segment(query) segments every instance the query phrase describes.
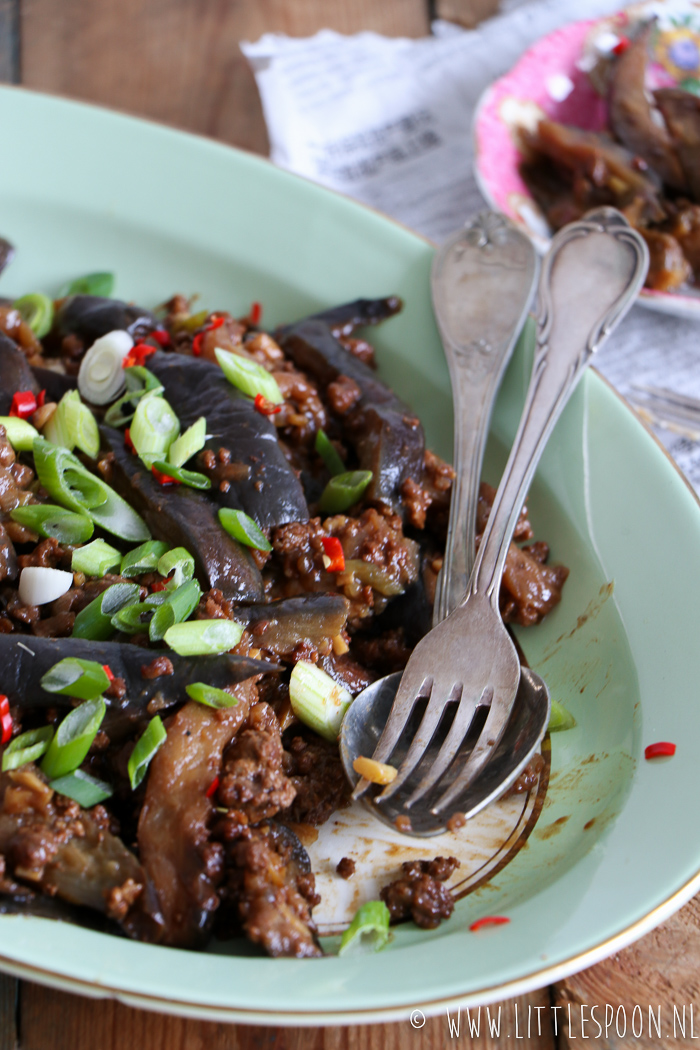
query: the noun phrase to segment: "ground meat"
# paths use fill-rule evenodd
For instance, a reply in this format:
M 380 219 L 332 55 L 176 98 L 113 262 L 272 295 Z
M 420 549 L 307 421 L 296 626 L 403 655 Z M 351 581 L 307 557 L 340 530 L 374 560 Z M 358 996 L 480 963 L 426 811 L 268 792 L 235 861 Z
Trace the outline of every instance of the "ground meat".
M 347 857 L 343 857 L 338 863 L 336 867 L 336 871 L 340 877 L 346 880 L 350 879 L 355 874 L 356 868 L 355 861 Z
M 309 732 L 305 735 L 293 735 L 289 743 L 285 744 L 285 771 L 296 791 L 296 796 L 290 808 L 285 811 L 284 818 L 296 823 L 320 826 L 349 798 L 350 789 L 345 776 L 337 747 Z
M 379 676 L 387 675 L 404 669 L 411 654 L 412 649 L 407 642 L 403 628 L 399 627 L 388 630 L 378 635 L 371 635 L 355 634 L 353 638 L 353 654 L 360 664 L 370 668 Z
M 0 521 L 0 581 L 6 580 L 13 580 L 17 577 L 18 567 L 16 554 L 14 546 L 4 527 Z
M 540 775 L 545 765 L 545 761 L 540 753 L 533 755 L 524 769 L 515 780 L 506 794 L 508 795 L 524 793 L 529 791 L 536 786 Z
M 496 493 L 496 489 L 487 483 L 482 481 L 479 490 L 476 527 L 477 541 L 483 533 L 491 510 Z M 527 506 L 523 505 L 514 532 L 513 539 L 514 543 L 526 542 L 532 539 L 534 534 L 527 516 Z
M 220 805 L 244 813 L 250 824 L 256 824 L 275 815 L 292 804 L 296 794 L 295 788 L 283 771 L 283 749 L 279 724 L 272 709 L 266 703 L 257 703 L 251 710 L 246 726 L 235 738 L 225 752 L 217 799 Z
M 326 387 L 326 397 L 333 411 L 339 415 L 344 415 L 354 407 L 361 398 L 361 392 L 356 382 L 348 376 L 340 375 Z
M 173 674 L 174 670 L 172 662 L 167 656 L 156 656 L 149 664 L 142 665 L 141 670 L 141 674 L 144 679 L 151 680 L 163 676 L 168 676 Z
M 444 883 L 461 864 L 454 858 L 437 857 L 432 861 L 409 861 L 402 864 L 402 875 L 380 891 L 380 896 L 389 909 L 392 922 L 397 922 L 410 918 L 419 926 L 426 929 L 432 929 L 438 926 L 441 921 L 450 917 L 454 908 L 454 899 Z
M 18 560 L 21 568 L 30 567 L 41 567 L 58 568 L 66 559 L 70 560 L 70 551 L 62 546 L 56 538 L 52 537 L 41 540 L 31 554 L 20 556 Z
M 376 368 L 374 348 L 366 340 L 352 337 L 339 335 L 334 332 L 342 346 L 361 361 L 371 367 Z
M 523 626 L 528 626 L 538 623 L 561 599 L 561 590 L 569 572 L 568 568 L 561 566 L 547 566 L 542 564 L 524 549 L 520 549 L 511 543 L 506 559 L 500 598 L 501 613 L 505 622 L 515 622 Z
M 328 424 L 327 412 L 315 385 L 304 373 L 297 369 L 289 362 L 285 362 L 283 368 L 275 368 L 272 373 L 285 400 L 280 412 L 272 417 L 276 427 L 283 433 L 286 440 L 292 445 L 307 444 L 311 443 L 319 429 L 325 429 Z
M 221 890 L 222 904 L 221 925 L 228 934 L 236 918 L 251 941 L 262 946 L 269 955 L 277 957 L 317 957 L 322 955 L 311 914 L 312 908 L 319 900 L 307 855 L 294 835 L 287 829 L 272 823 L 265 823 L 257 827 L 249 827 L 239 822 L 234 814 L 227 814 L 218 821 L 213 833 L 225 846 L 225 880 Z
M 430 493 L 419 485 L 411 478 L 407 478 L 402 485 L 401 494 L 406 510 L 408 522 L 414 527 L 421 530 L 425 527 L 428 507 L 432 504 L 432 497 Z
M 33 501 L 33 497 L 28 490 L 34 478 L 34 471 L 16 461 L 15 453 L 6 436 L 5 428 L 0 425 L 0 513 L 8 514 L 17 507 Z

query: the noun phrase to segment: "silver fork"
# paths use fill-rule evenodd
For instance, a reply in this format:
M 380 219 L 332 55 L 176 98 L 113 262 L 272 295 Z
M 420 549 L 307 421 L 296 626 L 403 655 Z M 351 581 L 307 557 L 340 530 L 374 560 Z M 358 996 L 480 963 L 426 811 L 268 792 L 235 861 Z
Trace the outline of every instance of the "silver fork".
M 377 803 L 396 794 L 423 757 L 449 703 L 456 705 L 453 721 L 434 762 L 405 804 L 406 809 L 420 799 L 446 774 L 469 731 L 478 708 L 488 709 L 482 730 L 462 769 L 430 809 L 436 815 L 455 801 L 489 761 L 505 729 L 520 679 L 520 665 L 516 649 L 501 619 L 498 600 L 505 559 L 517 519 L 538 462 L 554 426 L 591 357 L 628 311 L 643 283 L 649 258 L 643 239 L 630 228 L 620 213 L 606 207 L 561 230 L 553 239 L 540 275 L 537 343 L 532 375 L 519 428 L 493 505 L 464 598 L 453 612 L 418 643 L 407 665 L 385 727 L 372 757 L 379 762 L 388 762 L 419 699 L 427 699 L 427 707 L 395 780 L 375 799 Z M 354 795 L 363 793 L 360 784 Z

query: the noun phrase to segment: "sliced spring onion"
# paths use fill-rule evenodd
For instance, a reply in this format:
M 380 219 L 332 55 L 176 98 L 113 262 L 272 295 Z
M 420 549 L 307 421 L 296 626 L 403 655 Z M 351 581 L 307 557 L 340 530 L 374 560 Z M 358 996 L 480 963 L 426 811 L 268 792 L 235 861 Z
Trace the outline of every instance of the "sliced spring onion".
M 133 346 L 133 340 L 127 331 L 117 329 L 102 336 L 95 341 L 82 359 L 78 375 L 78 388 L 83 398 L 92 404 L 103 405 L 113 401 L 121 392 L 125 385 L 125 371 L 123 367 L 123 361 Z
M 160 575 L 166 577 L 173 573 L 172 579 L 167 586 L 174 589 L 179 587 L 194 576 L 195 565 L 194 558 L 184 547 L 177 547 L 170 550 L 159 559 L 157 569 Z
M 129 634 L 146 633 L 149 629 L 149 625 L 155 610 L 155 603 L 138 602 L 121 608 L 112 618 L 111 622 L 114 629 Z
M 129 422 L 133 417 L 136 405 L 141 398 L 149 393 L 158 394 L 162 393 L 164 388 L 156 376 L 143 366 L 133 366 L 124 370 L 126 393 L 107 409 L 104 419 L 108 426 L 120 426 Z
M 193 700 L 210 707 L 219 709 L 233 707 L 239 702 L 232 694 L 226 691 L 201 682 L 196 682 L 190 684 L 185 687 L 187 695 Z
M 223 619 L 213 619 L 211 620 L 198 620 L 176 624 L 167 630 L 164 637 L 165 643 L 177 653 L 184 656 L 199 655 L 214 655 L 229 651 L 240 642 L 244 627 L 234 621 Z
M 149 395 L 139 400 L 130 427 L 131 441 L 137 453 L 150 464 L 155 459 L 165 459 L 170 446 L 178 435 L 180 427 L 179 419 L 167 401 L 161 395 Z
M 63 411 L 66 432 L 71 443 L 70 448 L 76 447 L 92 459 L 96 458 L 99 452 L 100 438 L 97 422 L 91 410 L 81 400 L 78 391 L 74 390 L 66 392 L 58 406 L 57 411 Z
M 120 566 L 122 557 L 121 553 L 103 540 L 98 538 L 90 543 L 76 549 L 72 554 L 71 568 L 73 572 L 81 572 L 86 575 L 101 577 Z
M 63 719 L 51 741 L 41 764 L 41 769 L 50 780 L 74 771 L 84 760 L 104 718 L 107 707 L 102 697 L 86 701 L 74 709 Z
M 576 726 L 576 721 L 569 711 L 556 701 L 552 699 L 551 704 L 550 718 L 548 725 L 548 729 L 549 733 L 567 730 Z
M 256 362 L 216 347 L 215 356 L 229 382 L 250 397 L 254 397 L 259 393 L 275 404 L 280 404 L 284 403 L 284 398 L 274 377 Z
M 206 417 L 200 417 L 171 444 L 168 454 L 168 461 L 172 466 L 182 467 L 192 456 L 203 448 L 206 440 Z
M 265 535 L 251 517 L 241 510 L 226 508 L 220 508 L 218 512 L 219 521 L 225 530 L 237 541 L 252 548 L 267 552 L 272 550 L 272 546 Z
M 345 466 L 339 454 L 323 429 L 319 428 L 316 434 L 315 441 L 315 450 L 321 457 L 330 473 L 334 476 L 343 474 L 345 471 Z
M 143 519 L 103 480 L 86 469 L 77 457 L 63 448 L 57 447 L 38 437 L 33 446 L 35 467 L 41 484 L 58 501 L 69 508 L 86 514 L 99 526 L 123 539 L 136 542 L 150 539 L 150 533 Z
M 156 571 L 160 558 L 168 551 L 168 544 L 162 541 L 151 541 L 145 543 L 129 552 L 121 560 L 120 575 L 129 578 L 148 572 Z
M 320 735 L 332 742 L 337 740 L 343 718 L 353 699 L 351 693 L 318 667 L 305 661 L 298 661 L 290 675 L 289 690 L 290 702 L 294 714 L 304 723 Z
M 13 307 L 19 311 L 21 317 L 30 327 L 38 339 L 42 339 L 50 330 L 53 322 L 54 310 L 53 301 L 43 293 L 29 293 L 19 298 L 13 302 Z
M 72 637 L 94 640 L 108 640 L 116 632 L 112 624 L 112 618 L 119 609 L 138 601 L 139 589 L 138 584 L 118 583 L 109 587 L 86 607 L 78 613 L 74 622 Z
M 342 935 L 338 952 L 340 956 L 348 952 L 359 952 L 378 951 L 385 947 L 391 936 L 389 928 L 390 914 L 388 907 L 383 901 L 369 901 L 362 905 L 357 911 L 349 926 Z
M 85 700 L 91 700 L 100 696 L 109 686 L 110 680 L 102 665 L 97 662 L 73 657 L 68 657 L 61 660 L 46 672 L 41 680 L 41 686 L 48 692 L 65 695 Z
M 31 504 L 26 506 L 14 508 L 10 515 L 13 520 L 46 538 L 56 538 L 60 543 L 72 545 L 84 543 L 91 539 L 95 527 L 89 517 L 52 504 Z
M 54 733 L 53 726 L 45 726 L 38 729 L 29 730 L 16 737 L 8 744 L 3 753 L 2 760 L 2 771 L 5 772 L 19 767 L 30 762 L 34 762 L 44 754 L 48 748 Z
M 196 608 L 198 604 L 202 593 L 198 583 L 194 580 L 190 580 L 175 590 L 160 592 L 166 599 L 159 604 L 149 624 L 149 639 L 154 642 L 162 640 L 169 629 L 174 625 L 186 621 Z
M 45 439 L 55 445 L 60 446 L 72 451 L 74 446 L 70 441 L 66 424 L 65 413 L 60 409 L 60 405 L 56 405 L 52 413 L 44 422 L 42 428 L 42 434 Z
M 69 572 L 48 567 L 31 566 L 21 569 L 18 591 L 20 599 L 26 605 L 38 606 L 54 601 L 69 590 L 73 582 L 73 574 Z
M 197 489 L 204 490 L 211 488 L 211 480 L 205 475 L 201 473 L 174 466 L 169 462 L 157 459 L 152 461 L 148 459 L 149 465 L 160 473 L 190 487 Z
M 10 443 L 16 451 L 31 451 L 33 446 L 34 439 L 40 436 L 38 431 L 26 420 L 18 417 L 0 416 L 0 424 L 4 427 L 7 438 Z
M 167 733 L 160 717 L 156 715 L 150 722 L 143 734 L 137 743 L 128 761 L 128 773 L 132 789 L 136 789 L 144 779 L 149 763 L 166 738 Z
M 111 297 L 114 288 L 115 280 L 114 274 L 110 272 L 93 272 L 72 280 L 62 291 L 61 298 L 73 295 L 85 295 L 98 296 L 107 298 Z
M 332 514 L 340 513 L 348 509 L 358 501 L 371 481 L 373 476 L 372 471 L 353 471 L 339 474 L 331 478 L 323 492 L 318 505 L 320 512 Z
M 111 787 L 105 782 L 77 768 L 73 773 L 66 774 L 50 781 L 49 787 L 61 794 L 77 802 L 84 808 L 89 808 L 109 798 L 113 793 Z

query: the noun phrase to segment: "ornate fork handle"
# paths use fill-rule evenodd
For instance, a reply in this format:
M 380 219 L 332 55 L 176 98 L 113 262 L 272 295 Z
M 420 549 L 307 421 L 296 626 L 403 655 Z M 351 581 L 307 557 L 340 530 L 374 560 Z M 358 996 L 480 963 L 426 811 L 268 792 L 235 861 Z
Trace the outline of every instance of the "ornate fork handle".
M 648 251 L 642 238 L 611 209 L 601 209 L 556 234 L 540 276 L 538 310 L 539 331 L 533 368 L 533 377 L 515 441 L 478 551 L 464 602 L 470 593 L 487 595 L 494 609 L 498 608 L 499 589 L 509 543 L 542 451 L 563 409 L 588 362 L 641 287 L 648 265 Z M 591 330 L 592 313 L 598 319 Z
M 435 310 L 452 382 L 454 413 L 454 480 L 451 498 L 448 537 L 434 605 L 433 626 L 442 621 L 459 604 L 464 595 L 474 561 L 475 541 L 475 515 L 482 461 L 493 401 L 532 297 L 537 273 L 537 256 L 529 239 L 509 221 L 494 212 L 483 212 L 436 252 L 432 273 L 432 288 Z

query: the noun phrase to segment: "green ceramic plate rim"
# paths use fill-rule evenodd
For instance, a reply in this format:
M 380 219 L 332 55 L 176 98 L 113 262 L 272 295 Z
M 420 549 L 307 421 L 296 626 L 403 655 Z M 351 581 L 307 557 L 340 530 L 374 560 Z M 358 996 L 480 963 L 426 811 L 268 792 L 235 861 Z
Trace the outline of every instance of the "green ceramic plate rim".
M 559 950 L 558 957 L 520 964 L 517 972 L 504 966 L 499 980 L 487 985 L 431 974 L 424 989 L 402 992 L 383 990 L 379 975 L 408 957 L 430 975 L 430 961 L 449 954 L 453 962 L 466 931 L 452 922 L 443 926 L 438 936 L 397 948 L 394 956 L 371 956 L 361 963 L 332 958 L 320 962 L 198 955 L 125 942 L 77 928 L 61 927 L 43 920 L 4 916 L 0 921 L 4 944 L 0 949 L 0 966 L 12 973 L 69 990 L 94 995 L 111 995 L 138 1006 L 175 1013 L 234 1021 L 288 1023 L 308 1025 L 406 1018 L 412 1008 L 433 1014 L 448 1006 L 483 1003 L 531 989 L 599 960 L 658 924 L 691 897 L 700 884 L 700 855 L 683 873 L 669 873 L 662 887 L 656 885 L 646 905 L 627 919 L 588 936 L 570 951 Z M 85 105 L 52 98 L 17 88 L 0 89 L 0 111 L 6 132 L 13 127 L 18 134 L 34 120 L 32 143 L 45 141 L 35 133 L 39 127 L 48 136 L 51 122 L 80 135 L 100 127 L 105 135 L 125 143 L 149 141 L 157 153 L 159 145 L 182 155 L 230 166 L 231 174 L 242 171 L 304 202 L 311 200 L 329 215 L 343 218 L 412 255 L 428 252 L 427 243 L 375 212 L 272 167 L 268 162 L 211 141 Z M 695 495 L 664 452 L 664 466 L 660 466 L 658 443 L 652 442 L 638 422 L 639 441 L 647 442 L 654 473 L 669 487 L 695 537 L 700 540 L 700 509 Z M 628 412 L 599 378 L 589 373 L 585 381 L 586 396 L 603 407 L 615 425 L 628 426 Z M 167 960 L 166 971 L 181 963 L 182 985 L 171 990 L 158 977 L 158 962 Z M 311 986 L 307 1002 L 286 981 L 305 967 Z M 101 949 L 109 958 L 91 971 L 80 950 L 91 956 Z M 27 935 L 32 929 L 48 947 L 48 959 L 42 957 Z M 231 988 L 216 971 L 228 968 L 237 979 Z M 261 981 L 267 981 L 265 996 L 250 994 Z M 678 491 L 692 492 L 692 512 Z M 129 964 L 138 956 L 142 973 L 135 975 Z M 201 991 L 202 977 L 213 979 L 205 994 Z M 8 951 L 5 933 L 15 936 L 12 951 Z M 54 950 L 53 941 L 66 942 L 66 950 Z M 95 206 L 95 198 L 86 198 L 85 210 Z M 55 188 L 49 186 L 46 201 L 54 199 Z M 0 176 L 0 202 L 5 183 Z

